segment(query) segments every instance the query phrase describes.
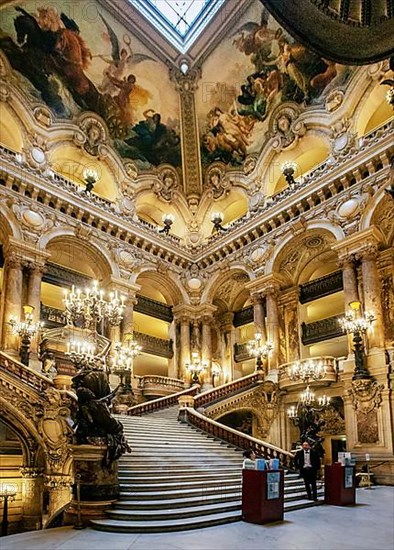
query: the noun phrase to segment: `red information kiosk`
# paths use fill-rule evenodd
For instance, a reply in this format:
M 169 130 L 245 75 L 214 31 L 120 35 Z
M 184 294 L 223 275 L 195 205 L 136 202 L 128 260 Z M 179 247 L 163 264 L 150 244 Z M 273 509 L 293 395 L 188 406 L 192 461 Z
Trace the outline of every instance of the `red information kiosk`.
M 344 466 L 339 463 L 333 463 L 335 464 L 325 466 L 325 503 L 327 504 L 341 506 L 350 505 L 354 505 L 356 500 L 355 497 L 356 493 L 355 488 L 355 470 L 354 466 Z
M 259 524 L 263 524 L 283 520 L 284 510 L 284 472 L 282 469 L 276 470 L 253 470 L 243 469 L 242 500 L 242 519 L 247 522 Z

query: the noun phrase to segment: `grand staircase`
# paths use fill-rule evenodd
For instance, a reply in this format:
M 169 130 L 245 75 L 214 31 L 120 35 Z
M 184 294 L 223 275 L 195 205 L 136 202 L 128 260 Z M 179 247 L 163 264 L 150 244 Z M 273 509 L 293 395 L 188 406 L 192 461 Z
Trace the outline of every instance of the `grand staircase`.
M 125 433 L 132 448 L 132 453 L 122 456 L 119 463 L 120 498 L 107 513 L 107 518 L 90 522 L 95 529 L 116 532 L 147 533 L 188 530 L 233 522 L 241 520 L 241 504 L 242 452 L 239 448 L 217 439 L 187 424 L 178 422 L 178 405 L 141 416 L 118 416 L 119 420 L 124 424 Z M 296 474 L 287 473 L 285 477 L 285 512 L 318 504 L 305 499 L 303 484 Z M 323 493 L 320 487 L 319 496 Z

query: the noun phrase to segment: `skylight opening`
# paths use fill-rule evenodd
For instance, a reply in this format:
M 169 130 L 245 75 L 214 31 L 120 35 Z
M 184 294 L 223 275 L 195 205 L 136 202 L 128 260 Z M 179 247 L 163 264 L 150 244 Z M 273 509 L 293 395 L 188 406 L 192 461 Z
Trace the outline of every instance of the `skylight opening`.
M 161 33 L 181 52 L 184 54 L 191 45 L 203 31 L 206 27 L 225 0 L 129 0 L 155 27 Z

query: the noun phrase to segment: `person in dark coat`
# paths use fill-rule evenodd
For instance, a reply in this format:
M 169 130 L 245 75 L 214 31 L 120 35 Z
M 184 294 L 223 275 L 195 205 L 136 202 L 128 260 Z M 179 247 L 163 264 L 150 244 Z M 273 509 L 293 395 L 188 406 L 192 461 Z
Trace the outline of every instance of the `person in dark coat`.
M 317 500 L 317 489 L 316 484 L 317 474 L 320 468 L 320 457 L 317 451 L 311 448 L 309 442 L 305 441 L 302 444 L 302 449 L 297 452 L 295 458 L 295 465 L 304 481 L 307 494 L 309 500 Z

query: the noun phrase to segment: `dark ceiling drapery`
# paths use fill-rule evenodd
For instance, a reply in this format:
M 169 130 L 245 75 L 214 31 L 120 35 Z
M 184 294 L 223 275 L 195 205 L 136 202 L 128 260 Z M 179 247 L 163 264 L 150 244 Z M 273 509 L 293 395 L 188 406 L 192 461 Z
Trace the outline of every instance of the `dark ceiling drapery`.
M 260 0 L 277 21 L 297 40 L 323 57 L 344 64 L 366 64 L 382 60 L 394 56 L 394 0 Z

